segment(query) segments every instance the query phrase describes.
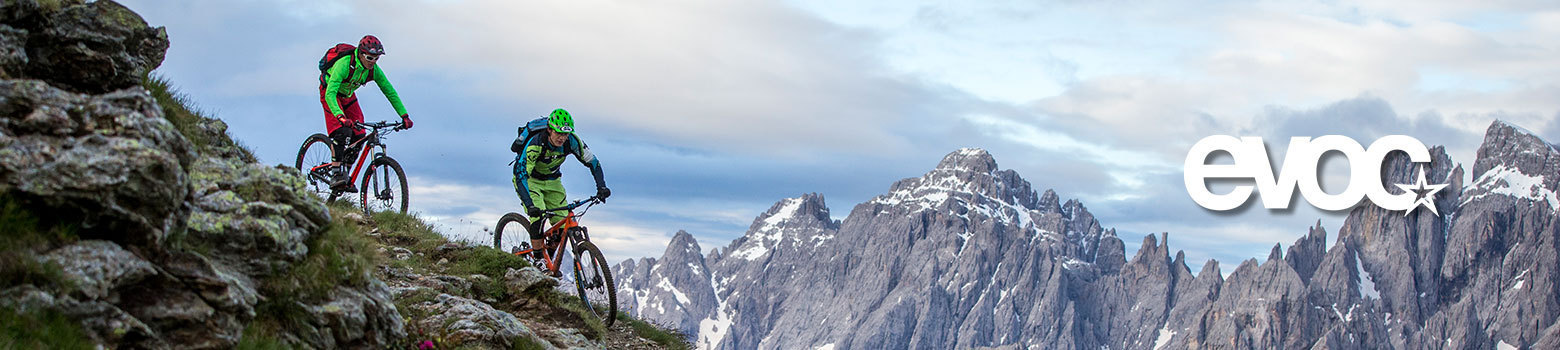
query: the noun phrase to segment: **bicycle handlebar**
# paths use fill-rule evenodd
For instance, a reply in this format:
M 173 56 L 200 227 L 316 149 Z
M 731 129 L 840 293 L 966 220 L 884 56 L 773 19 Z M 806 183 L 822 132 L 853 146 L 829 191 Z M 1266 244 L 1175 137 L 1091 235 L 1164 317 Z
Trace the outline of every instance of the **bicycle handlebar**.
M 400 122 L 380 121 L 378 122 L 356 122 L 355 125 L 359 127 L 378 129 L 390 128 L 399 129 L 404 124 Z
M 562 216 L 562 214 L 556 214 L 555 211 L 569 211 L 577 208 L 583 205 L 592 205 L 603 202 L 596 196 L 593 196 L 588 198 L 578 200 L 569 204 L 560 207 L 548 209 L 543 209 L 544 216 Z

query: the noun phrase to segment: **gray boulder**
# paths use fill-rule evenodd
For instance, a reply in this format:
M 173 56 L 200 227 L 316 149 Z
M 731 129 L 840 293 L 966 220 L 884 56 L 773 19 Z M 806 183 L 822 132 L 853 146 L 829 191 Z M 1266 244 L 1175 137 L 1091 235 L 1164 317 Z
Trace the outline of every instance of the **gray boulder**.
M 551 344 L 547 340 L 540 338 L 510 313 L 494 309 L 487 304 L 475 300 L 447 294 L 440 294 L 432 301 L 411 307 L 420 309 L 431 316 L 418 321 L 418 326 L 426 330 L 443 334 L 446 341 L 456 344 L 465 344 L 471 346 L 486 346 L 494 348 L 509 348 L 513 343 L 514 339 L 523 337 L 532 339 L 536 344 Z
M 185 168 L 195 157 L 192 147 L 162 116 L 160 108 L 144 89 L 133 88 L 96 96 L 71 93 L 37 80 L 0 80 L 0 189 L 27 200 L 39 209 L 67 218 L 78 218 L 85 238 L 99 238 L 123 243 L 132 250 L 159 246 L 168 231 L 178 224 L 188 192 Z
M 355 349 L 380 348 L 406 337 L 404 321 L 397 310 L 389 289 L 384 283 L 377 280 L 371 280 L 365 288 L 338 287 L 331 291 L 326 299 L 320 302 L 304 304 L 303 308 L 309 315 L 309 324 L 293 330 L 298 342 L 318 348 L 351 348 Z
M 80 242 L 57 249 L 43 256 L 43 260 L 53 263 L 60 267 L 66 279 L 75 285 L 76 291 L 85 299 L 102 299 L 108 297 L 112 290 L 121 286 L 137 283 L 146 277 L 158 274 L 154 265 L 125 250 L 118 245 L 107 241 L 89 240 Z

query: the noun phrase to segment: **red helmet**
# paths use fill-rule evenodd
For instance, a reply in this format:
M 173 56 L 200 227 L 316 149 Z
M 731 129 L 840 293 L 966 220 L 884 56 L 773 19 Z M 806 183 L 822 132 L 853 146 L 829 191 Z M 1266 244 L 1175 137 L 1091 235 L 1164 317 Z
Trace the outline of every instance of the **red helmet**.
M 372 35 L 365 35 L 360 41 L 357 46 L 358 50 L 366 54 L 375 55 L 380 55 L 384 54 L 384 49 L 382 44 L 378 38 Z

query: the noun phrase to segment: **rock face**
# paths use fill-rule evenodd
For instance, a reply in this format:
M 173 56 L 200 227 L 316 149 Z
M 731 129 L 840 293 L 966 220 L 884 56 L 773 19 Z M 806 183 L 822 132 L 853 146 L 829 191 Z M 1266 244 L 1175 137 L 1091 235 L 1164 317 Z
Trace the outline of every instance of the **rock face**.
M 261 280 L 284 273 L 309 252 L 305 243 L 323 231 L 330 218 L 321 200 L 304 192 L 299 178 L 287 170 L 243 161 L 230 152 L 201 153 L 164 117 L 162 108 L 141 83 L 147 72 L 161 63 L 168 42 L 162 28 L 149 27 L 138 15 L 111 1 L 16 1 L 0 2 L 0 194 L 55 222 L 71 222 L 76 238 L 64 245 L 35 252 L 38 259 L 61 267 L 67 287 L 31 285 L 0 286 L 0 306 L 21 310 L 54 310 L 81 324 L 92 341 L 110 348 L 232 348 L 267 296 L 258 292 Z M 338 287 L 319 300 L 298 300 L 309 321 L 289 331 L 292 342 L 298 346 L 379 348 L 405 336 L 401 319 L 384 284 L 369 277 L 369 284 L 358 288 Z M 220 122 L 205 120 L 195 132 L 212 133 L 206 137 L 226 137 Z
M 663 257 L 626 261 L 615 267 L 624 309 L 643 318 L 674 325 L 695 336 L 700 348 L 738 349 L 1023 348 L 1068 349 L 1157 349 L 1244 348 L 1379 349 L 1547 348 L 1560 343 L 1557 240 L 1559 229 L 1560 150 L 1518 127 L 1498 121 L 1490 126 L 1474 166 L 1472 187 L 1462 189 L 1463 171 L 1438 147 L 1431 150 L 1434 160 L 1427 166 L 1408 163 L 1406 157 L 1391 157 L 1383 169 L 1386 183 L 1413 183 L 1422 168 L 1429 182 L 1451 184 L 1433 198 L 1441 217 L 1422 209 L 1407 215 L 1366 204 L 1353 208 L 1330 248 L 1324 227 L 1312 227 L 1286 250 L 1277 244 L 1267 258 L 1242 261 L 1226 279 L 1211 259 L 1194 275 L 1181 252 L 1171 252 L 1167 234 L 1147 236 L 1130 261 L 1114 231 L 1103 228 L 1080 202 L 1060 200 L 1052 190 L 1039 195 L 1012 170 L 1000 170 L 987 152 L 970 148 L 950 153 L 929 174 L 896 182 L 887 193 L 857 206 L 842 222 L 831 221 L 821 196 L 813 194 L 783 200 L 756 219 L 746 234 L 730 245 L 703 255 L 691 235 L 679 232 Z
M 42 79 L 53 85 L 78 93 L 100 94 L 140 85 L 146 73 L 160 65 L 169 44 L 165 30 L 160 27 L 151 27 L 138 15 L 121 5 L 112 1 L 54 0 L 11 0 L 0 4 L 0 55 L 0 79 Z

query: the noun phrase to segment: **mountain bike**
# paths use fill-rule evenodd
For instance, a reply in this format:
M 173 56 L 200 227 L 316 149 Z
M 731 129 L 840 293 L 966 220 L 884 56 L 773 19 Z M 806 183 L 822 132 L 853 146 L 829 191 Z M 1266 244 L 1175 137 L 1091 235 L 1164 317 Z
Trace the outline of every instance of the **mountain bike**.
M 544 232 L 543 260 L 531 260 L 532 249 L 528 235 L 522 235 L 521 242 L 510 252 L 526 259 L 536 266 L 544 268 L 556 277 L 562 275 L 564 248 L 572 248 L 573 255 L 572 276 L 576 291 L 587 308 L 609 327 L 614 323 L 617 311 L 615 283 L 611 275 L 610 266 L 598 248 L 590 242 L 587 228 L 577 222 L 595 204 L 603 203 L 596 197 L 590 197 L 556 208 L 543 210 L 543 217 L 556 222 Z M 511 212 L 501 216 L 493 232 L 493 247 L 503 250 L 503 235 L 505 231 L 524 233 L 529 221 L 525 215 Z M 573 210 L 582 206 L 578 213 Z M 568 214 L 556 214 L 561 211 Z
M 370 123 L 355 123 L 356 126 L 371 129 L 367 135 L 344 149 L 349 150 L 359 150 L 348 183 L 356 183 L 360 173 L 364 175 L 359 186 L 360 204 L 366 214 L 370 215 L 376 211 L 397 210 L 403 214 L 407 212 L 408 198 L 408 187 L 405 174 L 398 162 L 384 153 L 387 147 L 383 142 L 386 133 L 401 130 L 402 123 L 383 121 Z M 295 165 L 305 177 L 307 190 L 322 195 L 329 201 L 333 201 L 346 191 L 330 187 L 335 175 L 344 169 L 336 159 L 332 140 L 325 134 L 317 133 L 307 137 L 300 148 Z M 372 152 L 373 160 L 365 163 Z

